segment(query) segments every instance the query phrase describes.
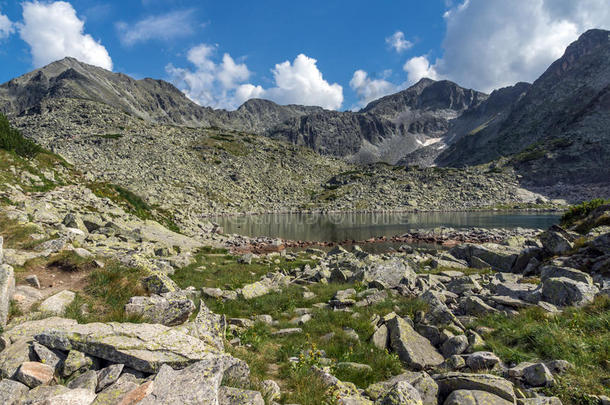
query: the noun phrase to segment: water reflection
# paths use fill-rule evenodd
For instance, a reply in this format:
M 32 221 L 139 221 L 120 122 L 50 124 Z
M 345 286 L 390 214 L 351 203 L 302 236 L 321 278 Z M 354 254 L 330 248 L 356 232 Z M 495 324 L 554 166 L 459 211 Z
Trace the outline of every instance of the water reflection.
M 558 222 L 560 216 L 555 213 L 539 213 L 505 212 L 437 212 L 415 213 L 326 213 L 304 214 L 276 214 L 214 218 L 224 229 L 226 233 L 235 233 L 250 236 L 258 236 L 279 237 L 292 240 L 325 241 L 364 240 L 373 237 L 398 235 L 414 229 L 444 226 L 458 228 L 476 227 L 489 228 L 510 228 L 519 227 L 544 229 Z

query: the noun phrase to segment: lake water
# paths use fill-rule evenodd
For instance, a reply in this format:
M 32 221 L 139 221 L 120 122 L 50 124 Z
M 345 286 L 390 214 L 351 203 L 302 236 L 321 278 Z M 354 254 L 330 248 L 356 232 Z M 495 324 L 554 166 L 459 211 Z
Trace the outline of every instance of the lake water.
M 478 211 L 476 212 L 436 212 L 414 213 L 326 213 L 304 214 L 275 214 L 213 218 L 214 221 L 224 228 L 224 233 L 232 233 L 255 237 L 263 236 L 293 240 L 338 242 L 348 240 L 365 240 L 373 237 L 401 235 L 411 230 L 440 227 L 467 228 L 471 227 L 492 228 L 513 228 L 517 227 L 545 229 L 554 224 L 558 223 L 560 215 L 556 213 L 525 212 L 519 211 Z

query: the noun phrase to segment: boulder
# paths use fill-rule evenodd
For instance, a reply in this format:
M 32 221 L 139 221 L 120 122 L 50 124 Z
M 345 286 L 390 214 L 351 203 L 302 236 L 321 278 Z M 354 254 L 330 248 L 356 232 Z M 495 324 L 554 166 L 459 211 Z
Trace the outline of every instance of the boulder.
M 475 390 L 488 392 L 513 403 L 515 402 L 515 397 L 513 384 L 509 381 L 503 378 L 489 374 L 478 374 L 450 372 L 433 376 L 439 388 L 439 400 L 441 401 L 448 397 L 449 394 L 457 390 Z
M 91 405 L 97 396 L 94 392 L 87 389 L 70 389 L 61 385 L 56 385 L 54 386 L 39 386 L 29 391 L 22 399 L 24 405 L 44 404 L 45 405 Z
M 15 287 L 15 291 L 12 297 L 12 299 L 16 304 L 22 312 L 27 312 L 31 309 L 32 305 L 44 299 L 42 292 L 36 288 L 29 286 L 23 285 L 19 285 Z
M 459 308 L 460 312 L 465 315 L 476 316 L 483 316 L 499 312 L 494 308 L 486 304 L 481 298 L 474 296 L 467 296 L 460 301 Z
M 554 379 L 552 373 L 544 363 L 538 363 L 528 366 L 523 369 L 523 378 L 525 382 L 529 385 L 533 387 L 549 386 L 554 383 Z
M 183 368 L 206 357 L 211 353 L 220 353 L 219 348 L 181 331 L 157 324 L 99 323 L 90 324 L 75 325 L 65 329 L 50 329 L 39 334 L 35 337 L 38 342 L 50 348 L 64 350 L 76 350 L 115 363 L 124 364 L 133 369 L 148 373 L 153 373 L 159 370 L 164 363 L 176 368 Z
M 456 390 L 451 393 L 444 402 L 444 405 L 511 405 L 515 403 L 485 391 L 473 390 Z
M 539 238 L 545 250 L 554 255 L 560 255 L 569 252 L 573 248 L 573 244 L 566 236 L 566 231 L 557 226 L 553 226 L 548 230 L 540 234 Z
M 22 339 L 15 341 L 1 352 L 0 353 L 0 377 L 5 378 L 14 378 L 21 364 L 33 360 L 33 356 L 30 341 L 23 337 Z
M 153 386 L 153 381 L 148 381 L 142 384 L 137 378 L 130 374 L 123 374 L 116 382 L 98 393 L 97 397 L 92 405 L 107 405 L 111 404 L 124 405 L 135 405 L 152 391 Z
M 62 367 L 63 363 L 66 357 L 63 353 L 57 351 L 53 351 L 40 344 L 36 342 L 33 342 L 32 347 L 36 355 L 40 361 L 42 363 L 52 367 L 55 371 Z
M 174 281 L 170 279 L 167 275 L 161 272 L 156 271 L 152 272 L 148 276 L 142 279 L 142 283 L 145 288 L 149 293 L 154 294 L 161 294 L 170 292 L 179 291 L 180 289 Z
M 506 272 L 511 272 L 512 268 L 522 250 L 518 248 L 492 243 L 476 244 L 459 244 L 448 252 L 459 259 L 466 260 L 473 268 L 481 261 L 488 265 L 495 270 Z M 477 266 L 481 268 L 486 266 Z M 478 261 L 473 259 L 480 259 Z
M 389 340 L 389 336 L 387 326 L 383 324 L 376 329 L 370 339 L 373 344 L 378 348 L 383 350 L 388 347 Z
M 192 313 L 195 309 L 193 302 L 180 292 L 172 292 L 159 295 L 154 294 L 148 297 L 141 296 L 131 297 L 125 307 L 125 311 L 127 315 L 140 317 L 144 320 L 151 323 L 157 323 L 168 326 L 174 326 L 179 325 L 187 321 Z
M 218 397 L 218 405 L 265 405 L 265 402 L 260 392 L 256 391 L 241 389 L 240 388 L 226 387 L 223 386 L 219 388 Z
M 587 274 L 581 271 L 567 267 L 558 266 L 554 265 L 546 265 L 541 268 L 541 281 L 543 282 L 550 278 L 565 277 L 578 282 L 582 282 L 586 284 L 593 285 L 593 281 L 591 277 Z
M 3 327 L 7 325 L 10 304 L 15 288 L 15 282 L 13 268 L 7 264 L 0 264 L 0 326 Z M 2 250 L 1 241 L 0 243 L 0 253 Z
M 395 376 L 388 380 L 369 385 L 365 391 L 366 393 L 371 399 L 376 400 L 384 396 L 396 384 L 401 381 L 405 381 L 414 387 L 418 392 L 422 400 L 424 405 L 436 405 L 437 403 L 438 387 L 435 381 L 425 372 L 413 372 L 407 371 L 399 375 Z
M 485 370 L 491 369 L 502 362 L 493 352 L 488 352 L 482 351 L 473 353 L 467 356 L 466 360 L 466 364 L 472 371 L 476 371 Z
M 448 339 L 442 344 L 441 349 L 442 354 L 445 358 L 449 357 L 453 355 L 461 354 L 465 351 L 469 344 L 468 339 L 465 335 L 457 335 L 459 336 L 454 336 Z
M 16 373 L 16 379 L 31 388 L 41 385 L 48 385 L 53 379 L 55 370 L 50 366 L 37 362 L 23 362 Z
M 396 316 L 386 322 L 390 336 L 390 345 L 392 349 L 406 366 L 417 371 L 436 366 L 440 364 L 444 361 L 443 357 L 427 339 L 417 333 L 410 324 L 400 317 Z
M 224 350 L 224 343 L 226 328 L 226 319 L 224 315 L 219 315 L 212 312 L 208 309 L 203 301 L 200 301 L 200 308 L 195 320 L 174 329 L 187 335 L 194 337 L 219 350 L 220 351 Z
M 97 385 L 95 389 L 97 393 L 98 392 L 115 383 L 119 378 L 123 370 L 124 366 L 123 364 L 114 364 L 97 371 Z
M 67 290 L 63 290 L 48 298 L 43 301 L 40 305 L 40 312 L 47 313 L 57 315 L 62 315 L 65 313 L 66 309 L 74 300 L 76 296 L 74 292 Z
M 94 364 L 93 358 L 92 358 L 84 353 L 77 350 L 70 350 L 66 359 L 63 364 L 62 375 L 65 377 L 69 377 L 75 373 L 79 372 L 83 372 L 91 368 Z
M 405 381 L 399 381 L 390 388 L 384 396 L 378 399 L 375 403 L 377 405 L 393 405 L 397 404 L 412 405 L 423 405 L 422 399 L 419 393 L 412 385 Z
M 581 306 L 586 304 L 592 302 L 598 291 L 597 287 L 581 282 L 580 282 L 564 277 L 546 279 L 542 286 L 542 298 L 552 304 L 559 306 Z
M 81 388 L 86 389 L 95 393 L 98 382 L 97 372 L 94 370 L 88 370 L 71 381 L 67 385 L 68 388 L 74 389 Z
M 402 283 L 403 284 L 410 286 L 414 285 L 416 277 L 417 277 L 415 273 L 405 261 L 396 259 L 372 265 L 363 271 L 362 277 L 362 281 L 372 288 L 384 289 L 395 288 Z
M 226 362 L 223 356 L 207 355 L 195 363 L 181 370 L 175 370 L 166 364 L 162 366 L 153 381 L 152 391 L 138 405 L 176 404 L 188 405 L 211 404 L 218 404 L 219 389 L 226 366 Z
M 0 404 L 7 405 L 17 405 L 21 403 L 21 398 L 30 390 L 27 386 L 19 382 L 7 379 L 2 379 L 4 380 L 0 380 Z

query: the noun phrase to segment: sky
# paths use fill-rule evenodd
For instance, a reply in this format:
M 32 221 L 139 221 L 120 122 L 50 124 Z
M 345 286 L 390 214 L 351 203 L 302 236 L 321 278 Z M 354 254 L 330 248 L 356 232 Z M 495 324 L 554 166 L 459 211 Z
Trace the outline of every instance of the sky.
M 610 0 L 399 0 L 319 0 L 297 1 L 275 0 L 235 0 L 229 1 L 197 0 L 0 0 L 0 83 L 67 56 L 139 79 L 147 77 L 168 80 L 198 104 L 217 108 L 234 109 L 250 98 L 266 98 L 281 104 L 315 105 L 338 110 L 358 110 L 374 99 L 405 89 L 424 77 L 452 80 L 461 86 L 487 92 L 522 81 L 533 82 L 583 32 L 591 28 L 610 29 Z

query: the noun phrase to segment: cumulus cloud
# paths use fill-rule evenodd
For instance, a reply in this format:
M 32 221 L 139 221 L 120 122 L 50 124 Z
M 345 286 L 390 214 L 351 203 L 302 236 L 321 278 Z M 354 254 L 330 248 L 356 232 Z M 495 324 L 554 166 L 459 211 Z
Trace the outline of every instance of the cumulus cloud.
M 275 65 L 273 72 L 276 87 L 265 90 L 264 96 L 281 104 L 292 104 L 315 105 L 330 109 L 337 109 L 341 107 L 343 100 L 343 87 L 336 83 L 330 84 L 324 79 L 322 74 L 318 68 L 316 59 L 310 58 L 303 54 L 299 54 L 292 63 L 288 61 Z
M 400 53 L 409 49 L 413 47 L 413 43 L 405 39 L 405 34 L 401 31 L 396 31 L 393 35 L 385 39 L 386 43 L 397 52 Z
M 367 72 L 363 70 L 358 70 L 354 73 L 349 85 L 356 93 L 359 100 L 358 107 L 364 107 L 370 102 L 384 96 L 392 93 L 398 90 L 397 86 L 382 78 L 378 79 L 373 79 L 369 77 Z
M 2 39 L 6 38 L 14 32 L 14 25 L 6 15 L 0 14 L 0 39 Z
M 23 23 L 19 24 L 19 32 L 22 39 L 30 46 L 34 65 L 38 67 L 68 56 L 76 58 L 83 62 L 99 66 L 108 70 L 112 70 L 112 61 L 105 47 L 89 35 L 84 33 L 84 22 L 77 17 L 76 12 L 70 3 L 60 1 L 49 3 L 33 2 L 23 2 Z
M 423 78 L 427 78 L 435 80 L 439 79 L 440 77 L 436 70 L 435 66 L 431 66 L 426 56 L 421 56 L 417 57 L 414 57 L 410 59 L 404 64 L 403 69 L 407 74 L 407 84 L 413 84 Z
M 139 21 L 134 24 L 129 24 L 125 22 L 118 22 L 116 25 L 121 41 L 124 45 L 130 46 L 140 42 L 145 42 L 151 40 L 160 40 L 167 41 L 185 37 L 191 35 L 194 31 L 193 10 L 181 10 L 162 15 L 148 17 Z
M 276 86 L 266 89 L 259 85 L 244 83 L 250 78 L 251 74 L 245 63 L 238 63 L 226 52 L 219 64 L 212 59 L 216 48 L 206 44 L 202 44 L 190 50 L 186 59 L 194 65 L 196 69 L 178 68 L 170 64 L 166 69 L 172 81 L 179 88 L 190 98 L 201 105 L 222 108 L 234 109 L 250 98 L 266 98 L 281 104 L 293 104 L 316 105 L 332 109 L 339 109 L 343 101 L 343 94 L 342 87 L 337 84 L 329 84 L 317 67 L 317 61 L 302 54 L 298 55 L 293 62 L 287 61 L 276 65 L 272 72 Z
M 423 71 L 447 78 L 467 87 L 488 91 L 520 81 L 534 81 L 555 60 L 561 56 L 567 46 L 586 30 L 592 28 L 610 28 L 610 10 L 607 0 L 520 0 L 509 2 L 501 0 L 465 0 L 451 7 L 444 15 L 447 28 L 443 43 L 444 55 L 432 63 L 423 55 L 408 61 L 404 68 L 409 74 L 409 81 L 413 80 Z
M 187 57 L 188 61 L 194 65 L 195 69 L 178 68 L 170 64 L 165 68 L 172 80 L 189 98 L 201 105 L 209 106 L 217 108 L 233 108 L 237 107 L 236 91 L 240 84 L 250 78 L 250 72 L 245 64 L 236 63 L 229 54 L 224 54 L 221 63 L 214 62 L 213 57 L 216 51 L 216 47 L 206 44 L 201 44 L 189 50 Z M 243 95 L 242 91 L 239 96 Z

